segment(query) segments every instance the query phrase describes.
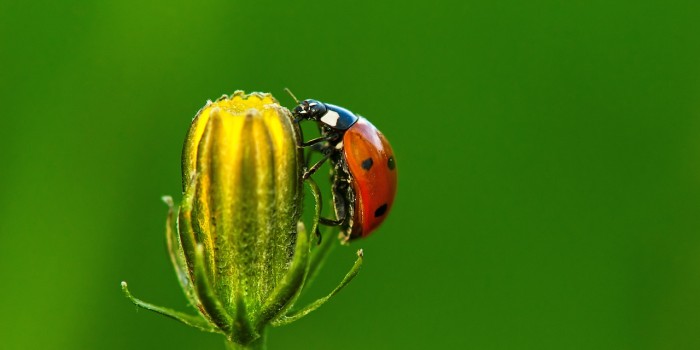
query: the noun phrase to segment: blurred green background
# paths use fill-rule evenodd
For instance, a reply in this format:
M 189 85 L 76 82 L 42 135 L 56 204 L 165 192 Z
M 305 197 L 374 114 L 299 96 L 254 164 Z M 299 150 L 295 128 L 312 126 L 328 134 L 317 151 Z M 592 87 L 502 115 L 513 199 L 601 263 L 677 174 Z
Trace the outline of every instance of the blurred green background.
M 281 90 L 287 86 L 302 98 L 311 97 L 342 105 L 368 117 L 393 142 L 401 177 L 396 205 L 385 225 L 371 238 L 335 252 L 314 290 L 317 296 L 332 288 L 353 262 L 355 248 L 365 248 L 366 262 L 358 278 L 326 306 L 298 323 L 269 332 L 269 349 L 699 349 L 700 341 L 700 7 L 697 2 L 596 1 L 486 2 L 463 1 L 405 2 L 349 1 L 27 1 L 0 1 L 0 145 L 3 153 L 0 174 L 0 349 L 224 349 L 222 340 L 136 308 L 122 296 L 118 282 L 127 279 L 134 294 L 148 301 L 183 309 L 186 305 L 164 249 L 163 222 L 166 208 L 158 198 L 164 194 L 180 195 L 180 148 L 191 117 L 208 100 L 238 89 L 273 92 L 287 107 L 294 104 Z

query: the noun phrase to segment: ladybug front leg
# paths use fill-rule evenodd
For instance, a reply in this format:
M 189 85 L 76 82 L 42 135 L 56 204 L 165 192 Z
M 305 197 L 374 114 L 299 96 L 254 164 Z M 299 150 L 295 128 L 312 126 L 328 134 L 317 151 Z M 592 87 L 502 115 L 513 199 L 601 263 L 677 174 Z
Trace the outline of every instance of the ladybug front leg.
M 321 136 L 302 143 L 302 147 L 307 147 L 311 146 L 324 142 L 332 140 L 334 138 L 331 136 Z
M 312 166 L 306 170 L 302 176 L 302 179 L 306 180 L 307 179 L 317 171 L 332 155 L 334 151 L 334 149 L 330 148 L 326 148 L 321 151 L 324 153 L 324 156 Z
M 306 147 L 315 145 L 325 141 L 329 141 L 335 136 L 333 135 L 324 134 L 322 129 L 320 125 L 317 123 L 315 123 L 319 133 L 321 134 L 321 136 L 310 140 L 308 141 L 302 141 L 304 140 L 303 133 L 300 123 L 301 120 L 295 120 L 295 124 L 296 122 L 299 127 L 298 129 L 301 140 L 302 140 L 301 147 Z
M 311 158 L 314 153 L 324 154 L 323 153 L 323 151 L 327 146 L 320 144 L 316 144 L 314 145 L 306 148 L 305 156 L 304 159 L 304 163 L 305 169 L 309 168 L 311 164 Z
M 326 130 L 323 132 L 323 136 L 301 144 L 305 147 L 311 147 L 305 158 L 307 169 L 301 178 L 307 179 L 317 171 L 331 156 L 338 151 L 336 146 L 340 139 L 340 134 Z M 323 157 L 312 166 L 308 168 L 308 164 L 311 155 L 315 150 L 323 154 Z M 329 142 L 323 145 L 322 142 Z

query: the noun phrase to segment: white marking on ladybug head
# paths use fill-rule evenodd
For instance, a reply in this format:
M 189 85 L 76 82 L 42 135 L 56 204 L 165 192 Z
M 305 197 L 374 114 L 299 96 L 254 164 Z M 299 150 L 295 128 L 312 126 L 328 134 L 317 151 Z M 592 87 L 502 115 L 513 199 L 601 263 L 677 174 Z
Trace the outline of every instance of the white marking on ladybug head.
M 326 114 L 320 118 L 321 121 L 326 124 L 333 127 L 337 126 L 337 123 L 340 117 L 338 113 L 334 111 L 330 110 L 328 110 Z
M 343 148 L 343 143 L 342 141 L 338 143 L 335 147 L 335 148 L 339 150 Z
M 312 107 L 316 106 L 318 104 L 314 102 L 312 103 L 310 103 L 309 106 Z

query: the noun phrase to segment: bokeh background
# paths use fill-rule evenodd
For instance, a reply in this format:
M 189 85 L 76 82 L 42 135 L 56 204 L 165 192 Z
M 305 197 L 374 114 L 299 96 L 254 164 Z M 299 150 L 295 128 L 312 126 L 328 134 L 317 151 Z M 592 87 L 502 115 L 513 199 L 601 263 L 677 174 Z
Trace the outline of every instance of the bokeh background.
M 0 349 L 223 349 L 222 340 L 136 308 L 122 296 L 118 282 L 127 279 L 134 294 L 154 303 L 185 309 L 185 303 L 164 249 L 163 222 L 166 208 L 158 198 L 165 193 L 180 197 L 179 149 L 192 116 L 208 100 L 238 89 L 273 92 L 287 107 L 293 104 L 281 89 L 342 105 L 368 117 L 393 143 L 400 172 L 399 194 L 391 217 L 372 238 L 336 250 L 310 297 L 320 296 L 334 286 L 352 263 L 356 248 L 364 248 L 367 260 L 358 278 L 326 306 L 295 324 L 269 332 L 269 349 L 700 349 L 700 7 L 696 1 L 492 1 L 417 1 L 413 2 L 343 1 L 36 1 L 0 1 L 0 150 Z

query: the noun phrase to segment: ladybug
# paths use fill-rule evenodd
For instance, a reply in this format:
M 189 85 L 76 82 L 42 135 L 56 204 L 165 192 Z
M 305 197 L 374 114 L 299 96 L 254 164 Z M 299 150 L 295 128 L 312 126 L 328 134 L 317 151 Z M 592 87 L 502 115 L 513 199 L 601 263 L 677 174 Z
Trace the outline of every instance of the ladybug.
M 331 176 L 333 203 L 336 219 L 320 218 L 319 223 L 329 226 L 340 226 L 346 241 L 369 236 L 384 221 L 392 207 L 397 187 L 397 170 L 393 151 L 388 141 L 381 132 L 366 119 L 342 107 L 310 99 L 299 102 L 295 99 L 299 103 L 292 112 L 297 123 L 306 120 L 316 121 L 322 136 L 302 143 L 302 146 L 323 154 L 323 158 L 306 170 L 303 176 L 305 180 L 320 168 L 323 163 L 330 160 L 332 168 Z

